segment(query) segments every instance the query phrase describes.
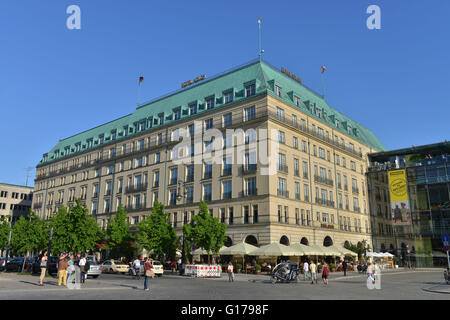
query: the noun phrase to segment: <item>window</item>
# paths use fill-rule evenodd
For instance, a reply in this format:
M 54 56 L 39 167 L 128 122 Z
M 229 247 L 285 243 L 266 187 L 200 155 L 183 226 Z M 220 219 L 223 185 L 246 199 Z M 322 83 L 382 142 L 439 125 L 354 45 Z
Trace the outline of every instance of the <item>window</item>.
M 255 119 L 255 106 L 253 106 L 251 107 L 245 108 L 244 113 L 244 121 L 250 121 Z
M 212 164 L 205 163 L 204 166 L 204 177 L 202 178 L 207 179 L 208 179 L 212 177 Z
M 154 174 L 154 183 L 153 187 L 159 187 L 159 171 L 155 171 Z
M 222 199 L 231 199 L 232 195 L 232 181 L 224 181 L 222 184 Z
M 230 92 L 224 93 L 224 102 L 225 104 L 230 103 L 233 101 L 233 93 L 231 90 Z
M 299 160 L 295 158 L 294 159 L 294 176 L 299 177 Z
M 281 131 L 278 131 L 278 141 L 283 144 L 285 144 L 285 133 Z
M 277 108 L 277 119 L 281 121 L 284 121 L 284 110 L 278 107 Z
M 155 163 L 160 163 L 161 159 L 161 155 L 160 152 L 156 152 L 158 153 L 155 153 Z
M 248 196 L 252 196 L 257 194 L 256 183 L 256 177 L 251 177 L 253 178 L 246 178 L 245 181 L 245 187 L 246 195 Z
M 282 91 L 281 87 L 277 86 L 275 86 L 275 91 L 277 96 L 282 97 Z
M 296 106 L 300 106 L 300 98 L 296 96 L 294 96 L 294 103 Z
M 280 171 L 287 172 L 286 160 L 286 156 L 283 154 L 279 154 L 278 161 L 278 170 Z
M 286 184 L 286 179 L 280 178 L 278 178 L 278 195 L 283 197 L 287 197 Z
M 355 162 L 351 161 L 351 170 L 356 171 L 356 167 Z
M 258 223 L 258 205 L 253 205 L 253 223 Z
M 158 123 L 160 124 L 158 125 L 163 125 L 164 123 L 164 114 L 161 114 L 157 117 L 159 117 Z
M 214 107 L 214 98 L 209 98 L 206 100 L 206 104 L 207 110 L 213 109 Z
M 297 137 L 293 137 L 293 147 L 296 149 L 298 149 L 298 138 Z
M 111 201 L 110 199 L 106 199 L 105 201 L 104 199 L 104 211 L 105 213 L 109 213 L 111 208 Z
M 193 105 L 189 105 L 189 114 L 191 115 L 195 115 L 197 112 L 197 105 L 195 104 L 191 104 Z
M 303 140 L 302 141 L 302 152 L 307 152 L 307 142 Z
M 170 192 L 169 196 L 170 194 L 169 201 L 170 205 L 176 205 L 177 191 L 176 189 L 171 189 Z
M 203 200 L 206 201 L 211 201 L 211 198 L 212 186 L 209 182 L 209 184 L 204 184 L 203 187 Z
M 296 200 L 300 200 L 300 184 L 299 182 L 295 182 L 295 198 Z
M 163 141 L 162 138 L 162 133 L 159 133 L 157 137 L 157 141 L 158 145 L 161 145 Z
M 224 115 L 223 116 L 223 126 L 226 127 L 231 126 L 232 124 L 232 113 L 230 113 L 232 112 L 228 113 Z
M 304 179 L 308 179 L 308 165 L 306 161 L 303 161 L 303 177 Z
M 325 151 L 324 149 L 319 147 L 319 156 L 321 159 L 325 159 Z
M 252 84 L 245 87 L 246 98 L 247 97 L 249 97 L 255 95 L 255 84 Z
M 292 114 L 292 125 L 295 127 L 297 127 L 297 116 L 294 114 Z
M 170 185 L 177 184 L 178 174 L 178 168 L 172 168 L 170 171 L 170 183 L 169 183 Z
M 225 223 L 225 208 L 220 208 L 220 219 L 221 223 Z
M 212 118 L 210 119 L 205 120 L 205 130 L 207 130 L 213 127 L 213 120 Z
M 282 206 L 280 205 L 278 205 L 278 222 L 281 223 L 282 221 Z
M 244 224 L 248 224 L 249 222 L 249 206 L 244 206 Z
M 98 213 L 98 202 L 94 201 L 92 204 L 92 214 L 94 214 L 94 215 Z

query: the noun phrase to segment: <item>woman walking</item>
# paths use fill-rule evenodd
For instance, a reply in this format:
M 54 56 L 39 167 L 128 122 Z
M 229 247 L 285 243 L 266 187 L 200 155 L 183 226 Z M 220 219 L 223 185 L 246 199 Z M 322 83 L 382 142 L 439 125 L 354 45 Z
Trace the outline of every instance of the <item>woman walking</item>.
M 148 261 L 148 257 L 145 258 L 144 269 L 144 273 L 145 277 L 144 284 L 144 291 L 149 291 L 149 284 L 148 286 L 149 281 L 149 277 L 151 277 L 152 273 L 153 265 Z
M 47 250 L 44 250 L 40 256 L 38 260 L 39 261 L 40 261 L 41 274 L 40 277 L 40 286 L 44 286 L 43 281 L 46 273 L 47 265 L 47 261 L 48 259 L 47 254 Z
M 329 268 L 328 264 L 325 262 L 324 261 L 322 271 L 322 276 L 323 282 L 326 286 L 328 284 Z
M 71 276 L 74 272 L 75 270 L 73 258 L 73 254 L 69 254 L 68 267 L 68 274 L 67 278 L 69 282 L 72 282 Z

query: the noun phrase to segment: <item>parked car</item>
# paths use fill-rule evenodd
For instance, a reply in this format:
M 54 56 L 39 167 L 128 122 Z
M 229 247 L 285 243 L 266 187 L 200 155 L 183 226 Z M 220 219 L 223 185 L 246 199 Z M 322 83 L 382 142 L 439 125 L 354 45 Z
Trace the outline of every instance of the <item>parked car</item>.
M 92 255 L 89 255 L 86 257 L 89 263 L 89 269 L 87 273 L 88 278 L 90 276 L 92 276 L 94 278 L 98 278 L 98 277 L 102 272 L 103 267 L 97 261 L 96 257 Z
M 55 274 L 55 276 L 58 272 L 58 257 L 56 257 L 52 256 L 48 258 L 47 263 L 47 270 L 48 274 L 52 275 Z M 37 274 L 41 272 L 40 261 L 37 261 L 37 259 L 35 259 L 32 265 L 32 273 L 33 273 Z
M 5 271 L 8 272 L 21 272 L 23 267 L 25 272 L 29 267 L 31 268 L 32 263 L 30 259 L 29 258 L 19 257 L 15 257 L 8 261 L 5 266 Z M 25 260 L 25 265 L 24 263 Z
M 128 272 L 129 272 L 129 266 L 123 262 L 111 260 L 107 260 L 101 265 L 102 269 L 102 272 L 107 273 L 117 273 L 119 272 L 124 274 Z
M 157 260 L 153 260 L 152 263 L 154 267 L 153 270 L 156 276 L 157 275 L 159 277 L 163 276 L 164 270 L 163 266 L 161 262 Z M 142 261 L 140 265 L 140 275 L 142 276 L 145 274 L 144 269 L 144 262 Z M 129 273 L 130 275 L 134 275 L 130 267 Z
M 6 259 L 7 258 L 1 257 L 0 260 L 0 271 L 5 271 Z M 12 258 L 8 258 L 8 263 L 11 259 Z

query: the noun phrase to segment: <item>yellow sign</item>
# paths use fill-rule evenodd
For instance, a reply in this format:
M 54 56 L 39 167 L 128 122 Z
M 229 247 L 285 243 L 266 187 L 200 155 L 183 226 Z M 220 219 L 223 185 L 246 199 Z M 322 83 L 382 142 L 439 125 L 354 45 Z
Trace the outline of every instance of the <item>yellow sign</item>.
M 281 69 L 282 73 L 283 73 L 287 75 L 296 81 L 300 83 L 302 83 L 302 80 L 295 75 L 290 73 L 290 71 L 289 71 L 284 68 Z
M 182 89 L 183 88 L 190 85 L 194 83 L 196 83 L 206 78 L 206 75 L 202 75 L 197 77 L 193 80 L 189 80 L 181 84 Z
M 391 199 L 391 202 L 395 202 L 408 201 L 407 183 L 406 178 L 406 171 L 404 170 L 396 170 L 394 171 L 390 171 L 388 172 L 389 180 L 389 187 Z

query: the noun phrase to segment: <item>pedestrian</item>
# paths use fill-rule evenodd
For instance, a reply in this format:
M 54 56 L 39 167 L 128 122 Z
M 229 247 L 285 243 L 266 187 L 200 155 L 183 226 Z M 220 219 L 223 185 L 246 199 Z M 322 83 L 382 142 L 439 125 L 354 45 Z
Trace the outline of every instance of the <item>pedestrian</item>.
M 328 264 L 324 262 L 323 265 L 322 272 L 322 276 L 323 282 L 326 286 L 328 283 L 329 269 Z
M 374 261 L 373 268 L 373 280 L 374 278 L 373 282 L 375 285 L 376 280 L 380 279 L 379 278 L 380 272 L 381 271 L 379 265 L 375 262 Z
M 369 263 L 368 261 L 367 266 L 367 276 L 368 274 L 367 279 L 369 281 L 373 281 L 371 282 L 375 283 L 375 280 L 373 276 L 373 267 L 370 261 Z
M 307 261 L 305 261 L 303 265 L 304 277 L 304 281 L 306 281 L 308 276 L 309 270 L 309 265 Z
M 40 279 L 40 286 L 44 286 L 43 281 L 46 273 L 48 257 L 47 256 L 47 250 L 44 250 L 41 254 L 38 260 L 40 263 L 41 272 Z
M 141 257 L 137 258 L 133 261 L 133 265 L 132 269 L 134 270 L 134 275 L 135 273 L 136 278 L 139 278 L 140 274 L 140 266 L 141 262 L 140 258 Z
M 86 274 L 85 267 L 86 263 L 86 259 L 84 255 L 84 254 L 80 256 L 79 264 L 80 270 L 80 283 L 85 283 Z
M 68 272 L 67 278 L 69 281 L 70 282 L 72 281 L 71 276 L 74 273 L 75 269 L 73 258 L 73 255 L 71 254 L 69 254 L 68 259 L 68 265 L 67 274 Z
M 234 282 L 233 263 L 232 265 L 231 260 L 228 264 L 227 269 L 228 276 L 229 278 L 229 282 Z
M 343 270 L 344 272 L 344 276 L 346 276 L 347 268 L 347 263 L 345 259 L 344 260 L 342 263 Z
M 66 252 L 64 252 L 60 255 L 58 263 L 58 286 L 61 286 L 62 281 L 65 287 L 66 285 L 67 287 L 67 275 L 68 261 Z
M 153 265 L 148 261 L 148 257 L 145 258 L 144 269 L 144 278 L 145 276 L 144 283 L 144 291 L 149 291 L 149 282 L 148 278 L 152 276 L 152 273 Z
M 317 265 L 316 265 L 314 260 L 311 260 L 309 268 L 310 268 L 311 276 L 311 284 L 314 284 L 314 280 L 317 285 Z

